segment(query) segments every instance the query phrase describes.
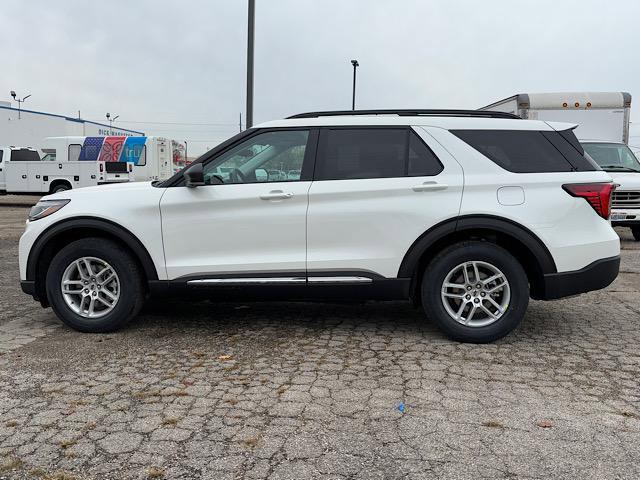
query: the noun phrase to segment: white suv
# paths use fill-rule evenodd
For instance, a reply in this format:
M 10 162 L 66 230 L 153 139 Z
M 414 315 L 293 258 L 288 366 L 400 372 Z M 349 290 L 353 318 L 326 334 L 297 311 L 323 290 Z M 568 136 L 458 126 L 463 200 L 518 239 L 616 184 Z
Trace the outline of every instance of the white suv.
M 130 183 L 80 189 L 44 197 L 32 210 L 19 249 L 22 289 L 53 310 L 65 324 L 84 332 L 104 332 L 121 328 L 138 313 L 146 296 L 192 293 L 211 298 L 385 300 L 412 299 L 449 336 L 460 341 L 488 342 L 506 335 L 522 321 L 529 299 L 553 299 L 606 287 L 615 279 L 619 268 L 619 239 L 608 221 L 613 182 L 584 152 L 568 125 L 523 120 L 502 112 L 380 110 L 308 113 L 260 125 L 231 138 L 164 183 Z M 283 177 L 269 174 L 275 170 L 290 173 Z

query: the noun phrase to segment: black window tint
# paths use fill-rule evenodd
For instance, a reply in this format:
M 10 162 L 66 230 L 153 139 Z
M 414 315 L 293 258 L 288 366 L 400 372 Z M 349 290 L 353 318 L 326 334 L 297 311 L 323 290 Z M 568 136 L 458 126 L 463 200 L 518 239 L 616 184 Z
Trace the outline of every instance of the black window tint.
M 550 131 L 548 132 L 542 132 L 545 137 L 565 158 L 574 168 L 577 171 L 589 171 L 600 170 L 596 165 L 584 155 L 584 150 L 581 146 L 580 152 L 567 140 L 562 136 L 560 132 Z
M 320 161 L 317 167 L 316 178 L 320 180 L 331 180 L 400 177 L 405 175 L 405 166 L 407 133 L 407 129 L 386 129 L 372 128 L 370 129 L 328 129 L 323 132 L 320 148 Z
M 517 173 L 563 172 L 572 170 L 572 166 L 557 149 L 545 137 L 540 131 L 485 130 L 451 130 L 452 133 L 506 170 Z
M 24 161 L 40 161 L 40 157 L 37 151 L 30 150 L 26 149 L 21 149 L 17 150 L 12 150 L 11 157 L 11 162 Z
M 0 150 L 0 163 L 2 163 L 3 155 L 3 150 Z
M 433 176 L 438 174 L 443 170 L 443 166 L 435 155 L 423 141 L 419 138 L 417 134 L 411 131 L 409 141 L 408 164 L 408 176 Z

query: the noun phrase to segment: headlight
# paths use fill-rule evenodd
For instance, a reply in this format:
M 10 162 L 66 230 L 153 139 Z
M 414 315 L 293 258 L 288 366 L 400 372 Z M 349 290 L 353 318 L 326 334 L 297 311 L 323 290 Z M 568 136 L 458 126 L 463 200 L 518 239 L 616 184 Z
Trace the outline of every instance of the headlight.
M 40 201 L 30 209 L 28 220 L 33 221 L 46 217 L 54 213 L 59 210 L 67 204 L 71 200 L 65 199 L 63 200 L 42 200 Z

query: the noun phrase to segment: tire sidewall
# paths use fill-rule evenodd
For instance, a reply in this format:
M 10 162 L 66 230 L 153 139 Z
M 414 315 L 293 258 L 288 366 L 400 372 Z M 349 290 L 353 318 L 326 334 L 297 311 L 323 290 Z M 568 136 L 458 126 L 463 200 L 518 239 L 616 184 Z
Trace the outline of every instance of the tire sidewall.
M 54 311 L 63 322 L 74 329 L 86 332 L 106 332 L 116 330 L 126 324 L 131 314 L 136 308 L 137 299 L 135 295 L 141 295 L 137 272 L 131 271 L 130 264 L 122 253 L 111 247 L 111 242 L 100 242 L 93 246 L 84 241 L 79 241 L 71 244 L 64 248 L 54 257 L 47 272 L 46 281 L 47 296 Z M 101 317 L 93 319 L 82 317 L 69 308 L 63 297 L 60 286 L 62 277 L 65 270 L 71 263 L 82 257 L 96 257 L 106 262 L 114 269 L 118 276 L 120 284 L 120 294 L 115 308 L 107 314 Z
M 422 282 L 422 300 L 427 314 L 447 335 L 456 340 L 475 343 L 486 343 L 505 336 L 517 327 L 521 322 L 527 309 L 529 298 L 529 287 L 526 273 L 518 261 L 506 250 L 496 245 L 482 242 L 469 242 L 452 247 L 436 258 L 425 270 Z M 453 268 L 467 261 L 483 261 L 491 264 L 498 268 L 506 277 L 510 287 L 510 299 L 507 311 L 500 319 L 489 325 L 482 327 L 471 327 L 463 325 L 450 317 L 442 302 L 441 295 L 441 289 L 445 278 Z

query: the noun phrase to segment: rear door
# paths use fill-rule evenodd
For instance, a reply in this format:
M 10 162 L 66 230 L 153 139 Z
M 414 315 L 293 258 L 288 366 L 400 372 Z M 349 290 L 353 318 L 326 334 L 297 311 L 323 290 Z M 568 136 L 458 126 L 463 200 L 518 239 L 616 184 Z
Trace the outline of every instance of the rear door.
M 462 168 L 425 130 L 405 127 L 340 127 L 321 129 L 314 179 L 309 192 L 309 205 L 307 223 L 307 267 L 309 277 L 321 272 L 333 272 L 337 275 L 352 276 L 356 272 L 381 275 L 388 278 L 396 278 L 402 260 L 412 243 L 424 232 L 441 221 L 455 217 L 459 213 L 463 182 Z

